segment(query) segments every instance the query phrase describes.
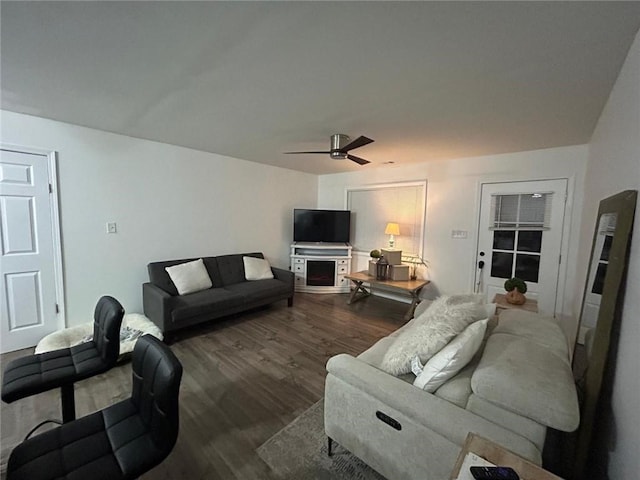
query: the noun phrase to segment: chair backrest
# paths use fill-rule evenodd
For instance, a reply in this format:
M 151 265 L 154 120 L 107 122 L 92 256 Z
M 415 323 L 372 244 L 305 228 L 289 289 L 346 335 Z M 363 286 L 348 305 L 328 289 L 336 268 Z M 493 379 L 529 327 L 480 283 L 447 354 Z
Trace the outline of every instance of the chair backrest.
M 179 427 L 179 407 L 178 403 L 179 389 L 183 370 L 181 364 L 169 347 L 157 338 L 147 334 L 137 340 L 132 356 L 133 386 L 131 400 L 137 408 L 140 416 L 145 425 L 156 448 L 166 456 L 170 453 L 177 439 Z
M 101 355 L 102 361 L 111 366 L 115 365 L 119 356 L 120 340 L 120 329 L 124 314 L 124 309 L 120 303 L 115 298 L 108 296 L 103 296 L 98 300 L 94 313 L 94 328 L 93 341 Z

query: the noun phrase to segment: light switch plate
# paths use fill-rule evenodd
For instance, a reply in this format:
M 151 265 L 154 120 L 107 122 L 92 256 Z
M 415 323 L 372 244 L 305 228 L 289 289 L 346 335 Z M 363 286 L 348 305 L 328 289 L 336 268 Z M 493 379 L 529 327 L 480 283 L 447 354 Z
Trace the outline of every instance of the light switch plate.
M 468 232 L 464 230 L 452 230 L 451 235 L 452 238 L 457 239 L 466 239 L 468 236 Z
M 107 233 L 111 233 L 113 234 L 117 233 L 117 226 L 115 222 L 108 222 L 106 225 L 106 229 Z

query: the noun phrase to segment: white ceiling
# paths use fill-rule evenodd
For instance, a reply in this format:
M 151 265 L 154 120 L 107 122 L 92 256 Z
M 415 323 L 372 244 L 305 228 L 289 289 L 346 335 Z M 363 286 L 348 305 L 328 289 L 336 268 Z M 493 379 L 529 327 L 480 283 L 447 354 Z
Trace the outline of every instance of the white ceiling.
M 640 24 L 640 2 L 67 2 L 1 2 L 1 105 L 4 109 L 317 174 L 376 168 L 391 160 L 397 164 L 529 150 L 587 143 Z M 347 160 L 331 160 L 328 155 L 282 155 L 290 150 L 327 150 L 331 133 L 371 136 L 376 142 L 351 153 L 373 161 L 362 167 Z

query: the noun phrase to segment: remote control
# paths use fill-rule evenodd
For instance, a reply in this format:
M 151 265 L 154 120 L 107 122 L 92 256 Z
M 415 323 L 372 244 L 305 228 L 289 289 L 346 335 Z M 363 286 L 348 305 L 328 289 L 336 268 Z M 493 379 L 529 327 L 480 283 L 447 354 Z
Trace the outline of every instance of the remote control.
M 520 478 L 516 472 L 511 467 L 477 467 L 473 466 L 469 469 L 475 480 L 519 480 Z

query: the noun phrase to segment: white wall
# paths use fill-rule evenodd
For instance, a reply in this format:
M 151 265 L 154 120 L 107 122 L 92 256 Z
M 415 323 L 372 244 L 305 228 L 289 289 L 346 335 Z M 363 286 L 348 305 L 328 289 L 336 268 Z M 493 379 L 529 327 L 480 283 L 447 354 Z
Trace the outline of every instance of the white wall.
M 580 267 L 578 287 L 582 288 L 588 267 L 592 235 L 595 225 L 598 206 L 600 200 L 626 189 L 640 190 L 640 32 L 634 42 L 608 101 L 596 127 L 590 144 L 586 177 L 581 232 L 581 241 L 578 262 Z M 640 343 L 640 206 L 637 205 L 626 286 L 626 291 L 611 402 L 612 412 L 609 431 L 610 438 L 605 439 L 606 448 L 599 451 L 601 456 L 600 463 L 608 467 L 609 478 L 614 479 L 638 478 L 640 467 L 639 447 L 640 443 L 640 374 L 640 359 L 638 347 Z M 575 293 L 579 303 L 582 294 L 582 290 Z
M 476 263 L 475 256 L 480 184 L 484 182 L 545 179 L 552 178 L 569 178 L 569 207 L 573 209 L 573 216 L 569 220 L 570 232 L 577 232 L 581 212 L 582 190 L 587 154 L 587 146 L 574 146 L 510 154 L 423 163 L 406 166 L 395 166 L 375 168 L 365 167 L 356 172 L 321 176 L 319 180 L 318 199 L 318 208 L 345 208 L 345 188 L 365 185 L 427 179 L 427 206 L 424 249 L 424 256 L 430 263 L 429 276 L 434 286 L 424 296 L 472 290 Z M 575 286 L 575 257 L 578 249 L 570 248 L 568 254 L 567 288 L 565 294 L 563 311 L 569 315 L 573 314 L 573 297 Z M 451 238 L 451 230 L 468 230 L 468 238 L 463 240 Z
M 149 261 L 261 250 L 273 265 L 287 268 L 292 232 L 292 209 L 297 206 L 314 207 L 317 199 L 317 176 L 184 148 L 104 132 L 25 115 L 1 111 L 1 142 L 58 151 L 59 190 L 67 326 L 90 321 L 96 300 L 103 294 L 110 294 L 119 299 L 128 312 L 142 312 L 141 284 L 148 280 L 146 266 Z M 118 234 L 107 234 L 105 223 L 117 222 Z

